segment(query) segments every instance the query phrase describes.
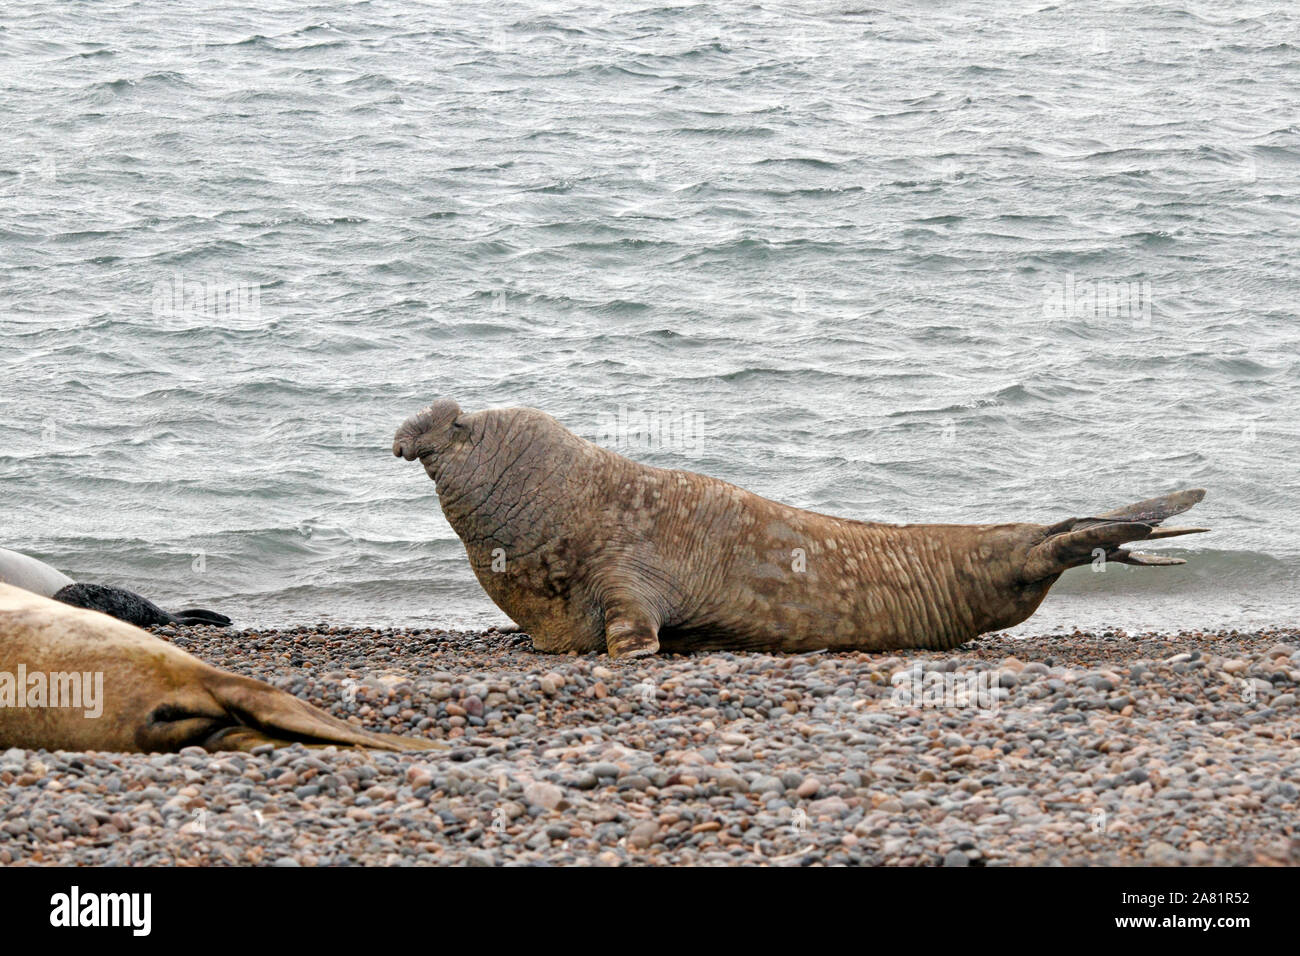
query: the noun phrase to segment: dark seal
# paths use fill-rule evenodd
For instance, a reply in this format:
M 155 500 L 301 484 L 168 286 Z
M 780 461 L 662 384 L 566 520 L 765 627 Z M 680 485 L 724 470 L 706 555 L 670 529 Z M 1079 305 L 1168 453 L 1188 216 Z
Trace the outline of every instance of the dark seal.
M 202 625 L 226 627 L 233 623 L 230 618 L 209 610 L 197 608 L 183 610 L 173 613 L 164 610 L 142 596 L 131 591 L 106 585 L 74 583 L 64 587 L 52 595 L 54 599 L 75 607 L 100 611 L 120 620 L 141 627 L 168 625 Z

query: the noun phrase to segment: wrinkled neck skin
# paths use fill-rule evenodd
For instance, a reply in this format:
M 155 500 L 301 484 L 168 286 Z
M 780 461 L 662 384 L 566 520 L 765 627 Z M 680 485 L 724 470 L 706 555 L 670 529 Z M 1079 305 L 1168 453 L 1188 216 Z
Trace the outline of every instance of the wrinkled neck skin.
M 559 529 L 567 525 L 569 517 L 584 508 L 591 489 L 580 477 L 598 457 L 618 457 L 560 428 L 549 416 L 529 410 L 488 410 L 463 417 L 470 428 L 470 438 L 432 456 L 425 469 L 435 482 L 443 513 L 464 544 L 478 576 L 492 573 L 492 561 L 512 563 L 528 558 L 555 542 Z

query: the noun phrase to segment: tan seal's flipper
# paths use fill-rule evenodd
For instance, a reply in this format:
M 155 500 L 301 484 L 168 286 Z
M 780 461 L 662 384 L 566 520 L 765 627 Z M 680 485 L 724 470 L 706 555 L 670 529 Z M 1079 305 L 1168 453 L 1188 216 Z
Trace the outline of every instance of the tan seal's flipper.
M 213 752 L 232 751 L 248 752 L 263 746 L 284 747 L 299 743 L 308 748 L 317 749 L 340 746 L 337 742 L 305 743 L 301 741 L 272 736 L 262 731 L 246 727 L 232 727 L 217 733 L 207 741 L 204 748 Z M 445 750 L 448 746 L 438 742 L 417 738 L 407 738 L 394 735 L 377 735 L 393 742 L 395 747 L 377 746 L 372 743 L 360 743 L 348 745 L 357 749 L 412 751 Z
M 78 751 L 163 752 L 199 745 L 211 750 L 246 749 L 268 743 L 349 746 L 391 751 L 443 749 L 446 745 L 431 740 L 368 732 L 352 726 L 267 683 L 223 671 L 142 630 L 98 612 L 78 609 L 8 585 L 0 585 L 0 747 Z

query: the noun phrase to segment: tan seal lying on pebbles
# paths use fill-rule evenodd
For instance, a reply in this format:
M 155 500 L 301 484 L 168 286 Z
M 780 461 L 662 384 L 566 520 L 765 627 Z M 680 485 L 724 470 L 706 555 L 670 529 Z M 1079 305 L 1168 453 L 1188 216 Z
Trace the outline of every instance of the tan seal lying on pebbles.
M 1182 491 L 1091 517 L 1069 518 L 1054 524 L 895 525 L 838 518 L 783 505 L 708 476 L 642 465 L 576 436 L 543 412 L 522 408 L 463 413 L 455 401 L 442 399 L 408 419 L 396 432 L 393 453 L 408 460 L 419 459 L 435 483 L 444 515 L 464 543 L 477 578 L 496 604 L 530 634 L 537 649 L 552 652 L 607 650 L 614 657 L 706 649 L 785 651 L 950 648 L 989 631 L 1010 627 L 1028 618 L 1063 571 L 1098 560 L 1150 565 L 1183 564 L 1180 559 L 1132 553 L 1121 545 L 1205 530 L 1157 526 L 1203 499 L 1202 489 Z
M 362 731 L 266 683 L 217 669 L 142 630 L 98 612 L 75 608 L 9 585 L 0 584 L 0 748 L 88 751 L 165 752 L 196 745 L 212 750 L 247 750 L 266 744 L 342 745 L 393 751 L 443 747 L 434 741 Z

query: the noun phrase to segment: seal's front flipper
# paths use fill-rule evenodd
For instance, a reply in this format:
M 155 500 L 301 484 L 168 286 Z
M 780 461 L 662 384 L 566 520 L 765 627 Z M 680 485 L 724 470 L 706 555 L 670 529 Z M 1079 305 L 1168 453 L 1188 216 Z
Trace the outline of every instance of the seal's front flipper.
M 272 737 L 262 731 L 242 726 L 233 726 L 221 729 L 206 739 L 201 746 L 210 752 L 235 751 L 248 752 L 258 747 L 269 745 L 276 747 L 290 746 L 292 741 Z
M 638 598 L 624 591 L 619 591 L 605 600 L 605 627 L 607 652 L 613 658 L 627 658 L 648 656 L 657 653 L 660 647 L 658 638 L 659 620 Z
M 234 726 L 221 729 L 207 738 L 202 745 L 207 750 L 214 753 L 234 751 L 247 752 L 269 745 L 277 748 L 290 746 L 297 742 L 308 748 L 317 749 L 339 745 L 334 742 L 305 742 L 277 737 L 260 730 L 243 726 Z M 423 741 L 429 746 L 404 746 L 397 749 L 412 750 L 442 749 L 442 745 L 432 741 Z M 409 744 L 420 744 L 417 739 L 395 738 Z M 376 749 L 391 749 L 372 745 Z M 384 738 L 392 735 L 377 735 Z
M 447 745 L 433 740 L 370 732 L 352 726 L 286 692 L 251 678 L 215 671 L 204 680 L 204 687 L 215 701 L 234 721 L 235 725 L 211 735 L 203 745 L 209 749 L 247 749 L 269 743 L 279 747 L 297 741 L 307 745 L 340 745 L 391 751 L 447 749 Z
M 606 623 L 606 641 L 607 651 L 612 658 L 629 658 L 649 656 L 658 652 L 659 648 L 657 629 L 623 619 L 615 619 Z

